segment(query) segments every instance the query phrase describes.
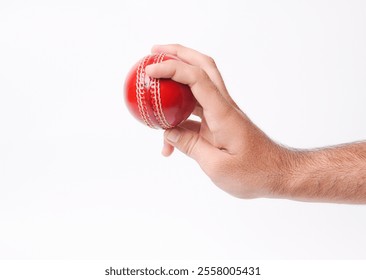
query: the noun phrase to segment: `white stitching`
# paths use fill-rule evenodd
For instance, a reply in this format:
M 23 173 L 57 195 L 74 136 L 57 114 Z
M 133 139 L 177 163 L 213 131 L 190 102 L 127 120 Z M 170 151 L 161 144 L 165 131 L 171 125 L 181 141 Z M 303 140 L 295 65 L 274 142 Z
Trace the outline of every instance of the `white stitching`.
M 172 128 L 173 127 L 166 119 L 162 106 L 160 91 L 160 79 L 152 79 L 151 84 L 151 93 L 152 101 L 154 101 L 153 106 L 154 111 L 154 115 L 158 122 L 160 126 L 164 129 Z M 166 54 L 162 53 L 157 54 L 159 55 L 155 55 L 154 64 L 162 62 Z
M 145 65 L 148 60 L 151 56 L 146 56 L 140 62 L 136 71 L 136 97 L 138 105 L 139 112 L 141 117 L 147 126 L 154 128 L 155 127 L 152 122 L 149 116 L 146 103 L 145 94 L 146 94 L 145 89 Z

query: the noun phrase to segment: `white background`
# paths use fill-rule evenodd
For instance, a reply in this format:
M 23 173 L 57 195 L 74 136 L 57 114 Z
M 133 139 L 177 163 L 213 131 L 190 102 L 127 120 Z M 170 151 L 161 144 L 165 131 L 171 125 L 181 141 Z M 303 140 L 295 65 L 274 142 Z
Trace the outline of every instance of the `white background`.
M 123 102 L 123 81 L 130 67 L 157 43 L 182 43 L 214 57 L 233 97 L 254 122 L 276 141 L 297 148 L 311 148 L 366 139 L 366 5 L 364 1 L 136 1 L 0 1 L 0 259 L 161 259 L 353 259 L 366 257 L 366 207 L 360 206 L 305 203 L 282 200 L 241 200 L 231 197 L 214 186 L 193 161 L 177 152 L 169 159 L 161 157 L 162 133 L 143 126 L 130 116 Z

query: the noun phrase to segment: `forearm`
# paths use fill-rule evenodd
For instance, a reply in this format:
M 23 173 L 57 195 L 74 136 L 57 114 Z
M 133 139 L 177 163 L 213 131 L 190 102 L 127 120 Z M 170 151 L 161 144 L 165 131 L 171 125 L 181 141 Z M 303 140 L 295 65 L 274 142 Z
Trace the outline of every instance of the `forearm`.
M 280 196 L 287 197 L 291 199 L 307 201 L 322 202 L 355 203 L 366 203 L 366 142 L 343 145 L 321 149 L 305 151 L 289 151 L 291 162 L 282 183 L 284 187 L 278 189 Z

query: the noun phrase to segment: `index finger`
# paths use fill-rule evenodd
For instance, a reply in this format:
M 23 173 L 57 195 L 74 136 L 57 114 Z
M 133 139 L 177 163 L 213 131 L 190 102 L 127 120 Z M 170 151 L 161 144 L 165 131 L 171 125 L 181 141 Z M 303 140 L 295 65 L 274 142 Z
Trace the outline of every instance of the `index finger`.
M 190 48 L 177 44 L 170 44 L 166 45 L 157 45 L 153 46 L 151 51 L 154 53 L 158 53 L 161 52 L 171 54 L 177 57 L 187 63 L 202 68 L 208 75 L 213 82 L 217 87 L 225 99 L 233 106 L 239 109 L 237 105 L 231 97 L 228 92 L 220 72 L 217 67 L 215 62 L 213 58 Z
M 169 78 L 176 81 L 190 86 L 193 94 L 205 112 L 205 115 L 212 116 L 216 118 L 223 118 L 231 110 L 231 106 L 227 101 L 220 93 L 218 89 L 208 76 L 205 71 L 200 68 L 178 60 L 167 60 L 157 64 L 148 65 L 146 68 L 146 74 L 154 78 Z

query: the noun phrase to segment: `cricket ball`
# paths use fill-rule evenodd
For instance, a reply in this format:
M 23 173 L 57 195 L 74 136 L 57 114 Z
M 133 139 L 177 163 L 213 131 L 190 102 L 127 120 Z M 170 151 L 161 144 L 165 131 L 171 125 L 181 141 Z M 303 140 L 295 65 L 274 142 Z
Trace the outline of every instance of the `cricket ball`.
M 172 59 L 179 60 L 178 58 L 164 53 L 159 53 L 146 56 L 136 63 L 132 68 L 128 74 L 125 81 L 124 90 L 125 102 L 130 112 L 135 118 L 151 128 L 158 128 L 167 129 L 175 127 L 188 118 L 196 105 L 196 101 L 190 89 L 187 85 L 176 82 L 171 79 L 159 79 L 150 77 L 144 72 L 147 65 L 159 63 L 163 61 Z

